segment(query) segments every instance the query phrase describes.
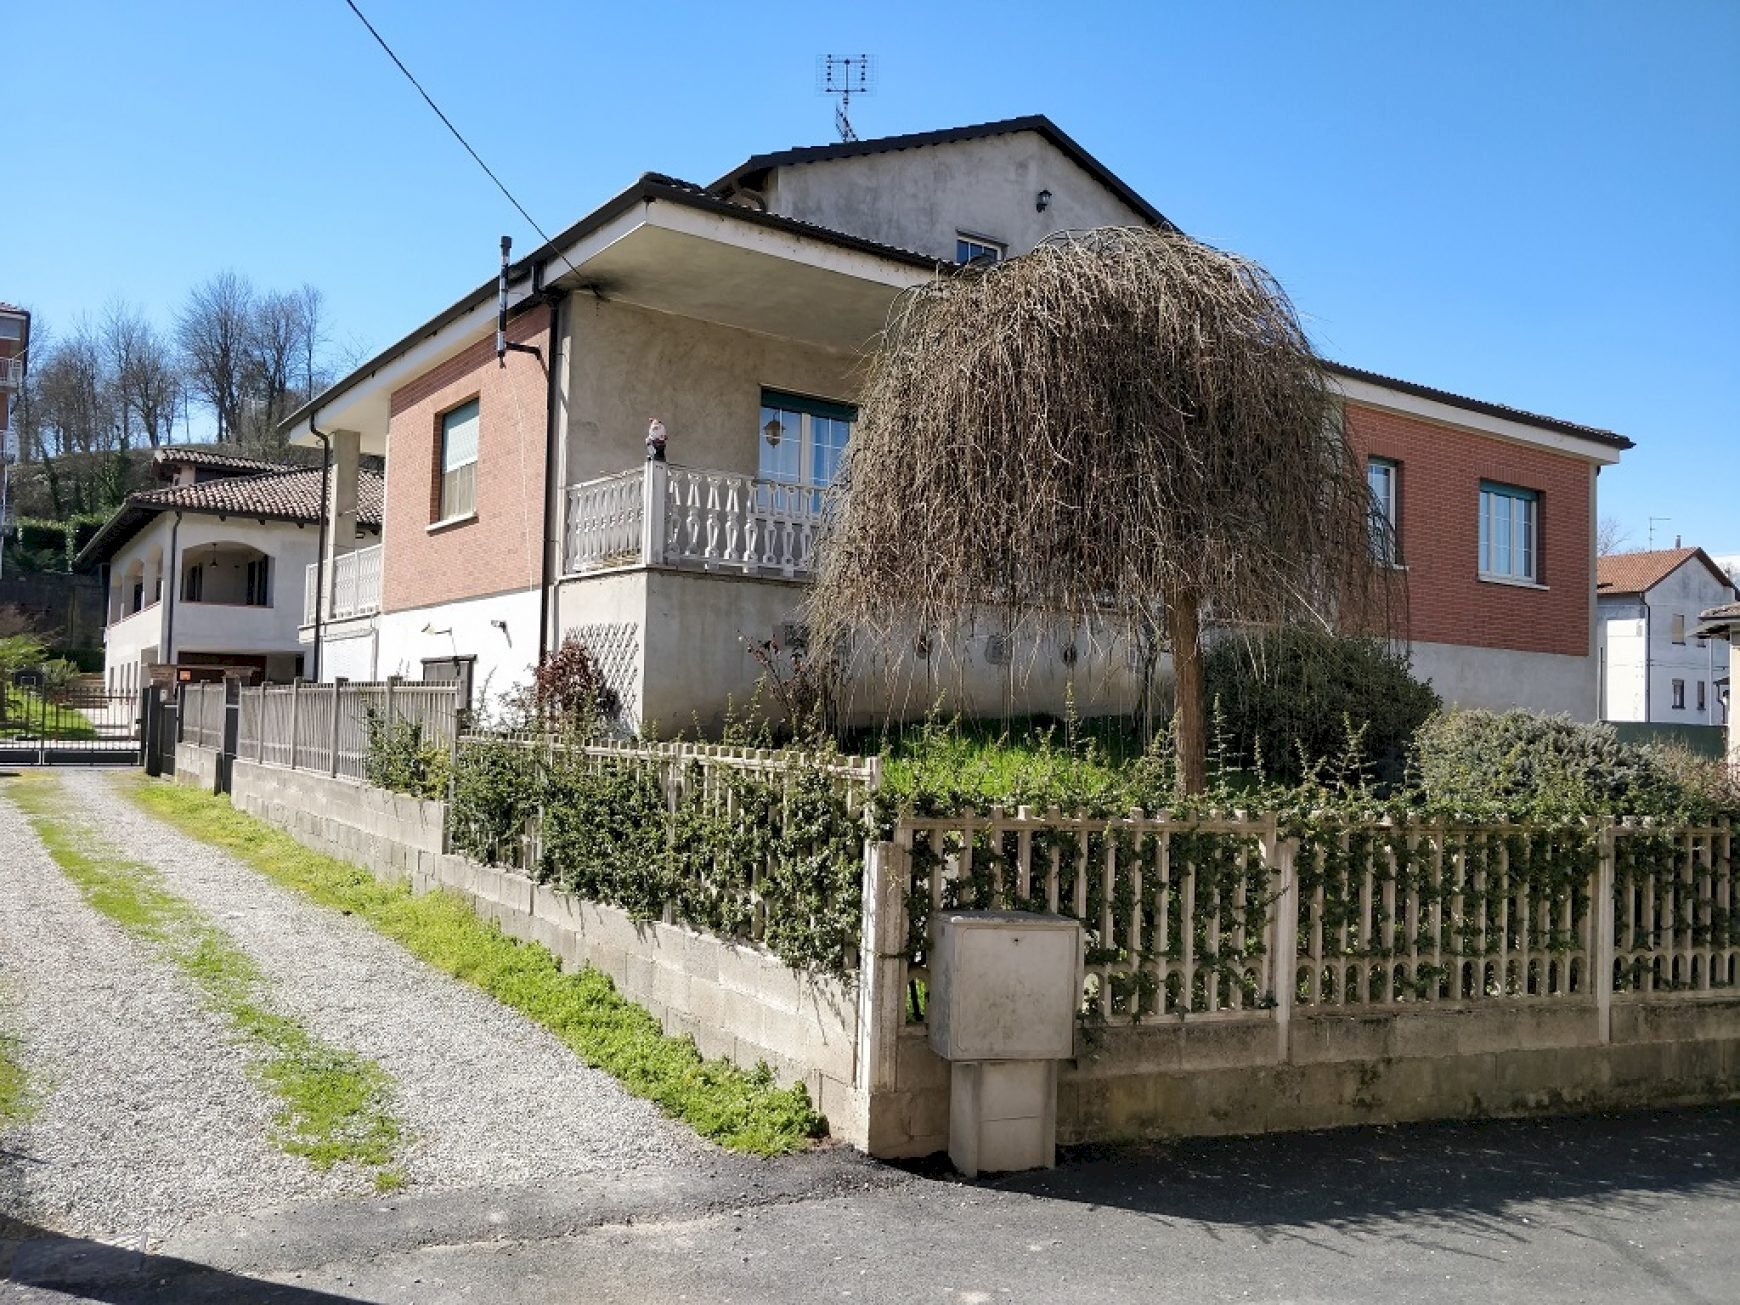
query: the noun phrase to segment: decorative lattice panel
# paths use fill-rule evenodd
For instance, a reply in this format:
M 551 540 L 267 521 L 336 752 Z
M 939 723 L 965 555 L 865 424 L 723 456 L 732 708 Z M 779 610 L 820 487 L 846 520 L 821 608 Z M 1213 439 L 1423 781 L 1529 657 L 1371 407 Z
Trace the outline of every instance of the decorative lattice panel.
M 567 633 L 585 645 L 599 665 L 607 683 L 620 699 L 623 720 L 632 724 L 639 721 L 639 667 L 640 633 L 637 623 L 593 623 L 571 627 Z

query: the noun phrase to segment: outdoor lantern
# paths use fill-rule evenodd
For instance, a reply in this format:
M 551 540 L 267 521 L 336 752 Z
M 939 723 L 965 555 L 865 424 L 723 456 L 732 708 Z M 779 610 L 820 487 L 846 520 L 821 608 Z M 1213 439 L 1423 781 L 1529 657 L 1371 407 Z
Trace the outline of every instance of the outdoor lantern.
M 769 420 L 762 429 L 767 442 L 770 447 L 777 447 L 780 443 L 783 436 L 783 423 L 776 417 Z
M 1043 189 L 1036 195 L 1036 211 L 1043 212 L 1049 207 L 1052 199 L 1052 192 L 1048 189 Z

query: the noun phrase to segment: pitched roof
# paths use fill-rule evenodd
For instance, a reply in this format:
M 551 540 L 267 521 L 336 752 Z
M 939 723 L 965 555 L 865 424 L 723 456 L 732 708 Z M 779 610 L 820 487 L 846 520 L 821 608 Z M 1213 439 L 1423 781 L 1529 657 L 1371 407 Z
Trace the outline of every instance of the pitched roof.
M 1731 639 L 1740 634 L 1740 602 L 1732 602 L 1707 609 L 1701 612 L 1699 618 L 1699 627 L 1696 632 L 1700 636 L 1714 636 Z
M 1150 222 L 1169 230 L 1178 230 L 1170 220 L 1045 116 L 1036 114 L 985 123 L 818 146 L 795 147 L 780 151 L 754 155 L 706 188 L 714 193 L 725 191 L 749 175 L 773 168 L 968 141 L 1031 131 L 1044 138 Z
M 280 472 L 299 469 L 291 465 L 243 456 L 212 445 L 185 445 L 181 446 L 163 446 L 153 452 L 153 461 L 159 464 L 180 464 L 234 471 L 239 474 Z
M 1603 594 L 1640 594 L 1648 591 L 1690 559 L 1698 558 L 1725 587 L 1733 588 L 1728 577 L 1700 547 L 1611 554 L 1597 559 L 1597 592 Z
M 296 469 L 206 481 L 201 483 L 133 493 L 81 550 L 75 562 L 80 567 L 106 561 L 161 512 L 171 511 L 268 521 L 315 523 L 322 518 L 322 470 Z M 377 472 L 359 471 L 357 524 L 379 530 L 384 506 L 384 477 Z
M 1486 415 L 1509 419 L 1595 441 L 1622 450 L 1634 447 L 1634 440 L 1614 432 L 1455 393 L 1336 362 L 1330 362 L 1325 365 L 1333 373 Z

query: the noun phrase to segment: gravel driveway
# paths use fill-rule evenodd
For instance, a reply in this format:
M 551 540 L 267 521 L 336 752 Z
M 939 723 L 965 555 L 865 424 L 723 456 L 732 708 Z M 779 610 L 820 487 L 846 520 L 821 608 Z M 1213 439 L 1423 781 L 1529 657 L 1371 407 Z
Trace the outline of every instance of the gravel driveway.
M 173 969 L 149 958 L 121 929 L 93 910 L 41 847 L 29 825 L 0 789 L 0 1027 L 20 1038 L 19 1058 L 26 1067 L 34 1107 L 27 1122 L 0 1135 L 0 1215 L 103 1237 L 159 1235 L 194 1217 L 265 1202 L 337 1194 L 359 1181 L 336 1170 L 323 1174 L 268 1144 L 268 1126 L 276 1107 L 250 1078 L 243 1050 Z
M 365 925 L 283 890 L 225 854 L 161 824 L 115 791 L 123 777 L 96 770 L 60 771 L 67 813 L 107 843 L 156 868 L 168 889 L 197 905 L 251 956 L 273 985 L 274 1002 L 324 1040 L 376 1061 L 396 1082 L 395 1112 L 406 1127 L 401 1167 L 413 1190 L 554 1183 L 568 1176 L 707 1165 L 719 1153 L 579 1059 L 553 1036 L 483 994 L 429 968 Z M 0 797 L 0 835 L 18 887 L 0 894 L 0 983 L 12 987 L 25 1040 L 27 1068 L 48 1073 L 55 1086 L 6 1159 L 8 1176 L 22 1185 L 24 1207 L 65 1232 L 126 1233 L 149 1217 L 152 1232 L 216 1210 L 342 1190 L 346 1181 L 272 1150 L 266 1141 L 271 1106 L 247 1078 L 241 1053 L 170 967 L 152 962 L 86 904 L 41 848 L 23 817 Z

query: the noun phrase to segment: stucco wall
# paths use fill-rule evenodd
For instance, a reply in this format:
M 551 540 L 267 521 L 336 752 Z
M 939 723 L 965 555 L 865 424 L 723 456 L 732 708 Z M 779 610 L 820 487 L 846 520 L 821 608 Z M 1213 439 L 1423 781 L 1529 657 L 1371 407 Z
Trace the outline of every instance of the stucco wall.
M 1695 558 L 1684 562 L 1643 596 L 1616 595 L 1599 599 L 1600 633 L 1606 681 L 1607 720 L 1722 725 L 1726 720 L 1714 683 L 1730 670 L 1730 644 L 1722 639 L 1699 641 L 1694 634 L 1701 611 L 1733 600 L 1733 592 Z M 1672 681 L 1684 682 L 1684 707 L 1673 707 Z M 1674 616 L 1683 618 L 1684 640 L 1673 642 Z M 1698 709 L 1698 685 L 1704 685 L 1705 707 Z
M 1516 708 L 1552 714 L 1565 713 L 1578 720 L 1595 720 L 1598 714 L 1598 665 L 1595 658 L 1585 655 L 1571 656 L 1454 644 L 1416 643 L 1410 649 L 1412 670 L 1416 678 L 1430 681 L 1446 705 L 1502 711 Z
M 474 707 L 492 707 L 499 696 L 528 681 L 538 656 L 539 598 L 536 589 L 498 594 L 401 611 L 383 612 L 376 620 L 378 650 L 375 657 L 376 679 L 398 674 L 412 680 L 423 679 L 423 660 L 465 656 L 475 657 L 473 677 Z
M 571 485 L 638 466 L 644 459 L 648 418 L 657 414 L 667 427 L 667 456 L 672 463 L 752 474 L 757 470 L 761 391 L 764 387 L 850 403 L 856 397 L 855 355 L 589 297 L 576 297 L 571 303 L 572 338 L 565 482 Z M 802 332 L 803 322 L 793 321 L 793 332 Z
M 1021 132 L 996 137 L 786 166 L 776 172 L 767 199 L 775 212 L 953 262 L 957 231 L 1003 243 L 1011 255 L 1025 252 L 1054 231 L 1114 225 L 1146 225 L 1146 220 L 1035 132 Z M 1051 201 L 1043 213 L 1035 207 L 1039 191 L 1050 190 Z

